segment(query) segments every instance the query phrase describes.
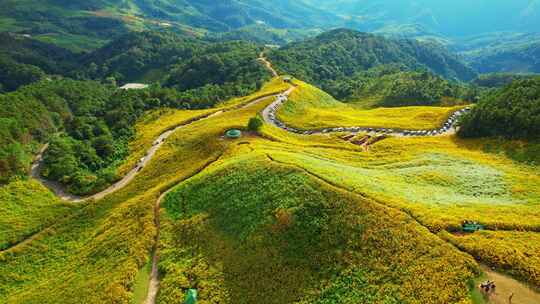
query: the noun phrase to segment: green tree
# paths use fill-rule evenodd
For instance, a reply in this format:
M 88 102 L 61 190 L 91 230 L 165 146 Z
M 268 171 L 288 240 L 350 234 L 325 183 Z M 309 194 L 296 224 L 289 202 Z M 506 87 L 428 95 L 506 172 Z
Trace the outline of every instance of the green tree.
M 263 124 L 262 120 L 258 117 L 254 117 L 250 119 L 248 123 L 248 128 L 250 131 L 257 132 L 259 131 Z

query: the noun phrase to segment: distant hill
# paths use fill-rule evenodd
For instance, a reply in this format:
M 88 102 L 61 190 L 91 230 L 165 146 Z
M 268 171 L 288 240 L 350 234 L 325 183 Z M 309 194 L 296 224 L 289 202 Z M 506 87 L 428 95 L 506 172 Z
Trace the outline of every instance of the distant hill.
M 470 62 L 473 67 L 481 73 L 507 72 L 516 73 L 540 73 L 540 41 L 528 45 L 492 51 L 480 51 L 470 57 Z
M 513 81 L 533 78 L 538 76 L 531 74 L 526 74 L 504 73 L 489 73 L 487 74 L 482 74 L 478 76 L 478 77 L 471 81 L 472 84 L 480 87 L 493 88 L 497 88 L 506 86 L 513 82 Z
M 417 24 L 432 31 L 448 37 L 460 37 L 495 31 L 514 31 L 527 32 L 536 31 L 540 26 L 540 2 L 528 0 L 477 0 L 473 1 L 465 0 L 418 0 L 414 1 L 394 0 L 302 0 L 307 4 L 319 7 L 340 16 L 343 20 L 343 26 L 359 29 L 363 31 L 376 31 L 386 27 L 413 24 Z
M 197 35 L 203 35 L 205 31 L 216 32 L 226 32 L 256 25 L 265 25 L 277 29 L 286 29 L 313 28 L 331 24 L 336 20 L 335 16 L 317 8 L 300 3 L 282 0 L 269 2 L 260 0 L 203 1 L 199 0 L 97 0 L 77 1 L 54 0 L 7 0 L 0 2 L 0 31 L 6 31 L 33 35 L 41 39 L 51 41 L 63 46 L 81 50 L 97 47 L 126 32 L 148 29 L 171 28 Z
M 540 139 L 540 77 L 514 81 L 511 84 L 493 92 L 481 100 L 475 108 L 469 114 L 464 117 L 459 134 L 464 137 L 504 136 L 510 138 L 533 139 Z
M 316 84 L 339 98 L 346 98 L 347 94 L 339 93 L 338 87 L 354 78 L 357 74 L 382 65 L 399 65 L 401 70 L 421 70 L 430 72 L 452 80 L 468 81 L 476 77 L 475 71 L 468 66 L 457 57 L 438 44 L 430 42 L 420 42 L 413 40 L 401 39 L 397 40 L 351 30 L 337 29 L 320 35 L 314 38 L 299 42 L 290 44 L 278 50 L 273 51 L 268 55 L 277 68 L 283 73 L 289 73 L 303 80 Z

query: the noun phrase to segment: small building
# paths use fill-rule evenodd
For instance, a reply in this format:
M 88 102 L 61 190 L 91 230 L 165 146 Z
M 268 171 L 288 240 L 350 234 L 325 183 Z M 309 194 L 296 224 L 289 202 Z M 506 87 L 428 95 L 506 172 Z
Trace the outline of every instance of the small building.
M 149 85 L 145 84 L 137 83 L 129 83 L 119 88 L 123 90 L 138 89 L 144 89 L 148 88 Z

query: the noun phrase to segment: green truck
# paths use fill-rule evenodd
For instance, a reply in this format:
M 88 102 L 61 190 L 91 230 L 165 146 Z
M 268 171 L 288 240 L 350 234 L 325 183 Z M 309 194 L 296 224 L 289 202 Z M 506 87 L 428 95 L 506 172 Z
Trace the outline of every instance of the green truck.
M 462 231 L 468 233 L 473 233 L 477 231 L 484 230 L 484 226 L 475 221 L 464 221 L 462 224 Z

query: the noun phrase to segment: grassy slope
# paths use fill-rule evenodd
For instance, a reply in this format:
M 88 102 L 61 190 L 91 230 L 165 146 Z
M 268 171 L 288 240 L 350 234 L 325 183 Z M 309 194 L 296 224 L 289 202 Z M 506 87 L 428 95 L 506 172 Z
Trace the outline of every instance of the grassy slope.
M 433 230 L 457 228 L 463 219 L 473 219 L 480 220 L 491 228 L 524 229 L 540 231 L 540 213 L 537 208 L 540 197 L 540 176 L 535 167 L 517 164 L 502 157 L 484 153 L 470 142 L 460 141 L 452 137 L 442 138 L 400 138 L 388 139 L 374 146 L 369 153 L 360 153 L 353 151 L 328 151 L 324 149 L 314 150 L 305 155 L 295 154 L 278 155 L 275 157 L 284 162 L 299 165 L 318 175 L 331 179 L 337 184 L 382 202 L 402 208 L 410 212 Z
M 244 127 L 252 116 L 272 100 L 251 107 L 227 113 L 227 117 L 218 116 L 207 120 L 195 123 L 171 136 L 164 146 L 156 154 L 152 162 L 127 186 L 98 202 L 89 204 L 73 217 L 58 222 L 50 229 L 38 235 L 33 242 L 0 253 L 0 302 L 17 303 L 126 303 L 131 301 L 134 281 L 141 267 L 147 263 L 155 232 L 153 221 L 153 204 L 161 192 L 196 172 L 221 155 L 228 143 L 219 139 L 227 127 Z M 205 127 L 215 126 L 214 130 Z
M 130 153 L 128 158 L 118 170 L 119 175 L 124 175 L 133 168 L 139 159 L 144 156 L 145 152 L 152 146 L 154 139 L 166 131 L 173 129 L 177 126 L 185 123 L 195 118 L 224 109 L 248 102 L 270 94 L 275 94 L 287 89 L 287 85 L 279 78 L 274 78 L 263 86 L 260 91 L 244 97 L 234 98 L 219 105 L 215 108 L 202 110 L 188 110 L 162 109 L 149 112 L 139 120 L 135 127 L 136 132 L 136 136 L 134 140 L 130 142 L 129 147 Z
M 0 188 L 0 251 L 22 241 L 33 234 L 45 228 L 76 210 L 77 206 L 59 201 L 56 197 L 40 184 L 34 181 L 16 181 Z
M 299 169 L 272 161 L 263 152 L 263 146 L 254 146 L 256 151 L 245 157 L 246 148 L 232 152 L 233 157 L 223 161 L 196 177 L 182 184 L 167 197 L 162 217 L 164 225 L 160 269 L 164 276 L 161 284 L 160 303 L 180 302 L 185 288 L 198 288 L 200 300 L 206 303 L 334 303 L 338 302 L 355 303 L 396 303 L 422 301 L 433 303 L 466 303 L 468 296 L 467 281 L 473 278 L 474 264 L 472 260 L 439 239 L 404 213 L 378 204 L 334 187 Z M 436 287 L 444 284 L 446 288 L 442 291 Z
M 450 114 L 462 107 L 432 107 L 422 106 L 391 108 L 380 108 L 369 110 L 361 110 L 353 106 L 339 102 L 324 92 L 306 83 L 298 82 L 299 86 L 291 95 L 289 101 L 283 105 L 277 113 L 278 118 L 285 122 L 292 127 L 303 129 L 310 129 L 328 127 L 348 127 L 352 126 L 367 127 L 380 127 L 418 130 L 429 129 L 434 129 L 440 127 Z
M 538 208 L 540 177 L 537 167 L 517 164 L 502 155 L 483 152 L 484 141 L 457 140 L 453 137 L 388 139 L 374 145 L 369 153 L 360 153 L 359 148 L 330 136 L 305 137 L 286 133 L 271 126 L 262 127 L 263 137 L 271 140 L 250 136 L 234 141 L 222 140 L 221 136 L 227 128 L 245 126 L 248 120 L 268 104 L 270 100 L 246 109 L 237 110 L 193 124 L 172 135 L 153 160 L 128 186 L 99 202 L 86 205 L 72 217 L 60 221 L 29 243 L 0 254 L 0 302 L 17 303 L 125 303 L 131 300 L 136 276 L 147 262 L 155 230 L 153 224 L 153 204 L 160 193 L 198 172 L 209 163 L 221 159 L 200 178 L 218 178 L 216 169 L 225 170 L 239 166 L 239 156 L 261 163 L 261 183 L 285 171 L 290 172 L 291 185 L 307 185 L 291 188 L 288 196 L 280 196 L 280 191 L 289 185 L 280 183 L 274 191 L 275 196 L 307 208 L 310 204 L 296 199 L 305 193 L 324 200 L 315 200 L 314 206 L 339 206 L 335 210 L 314 208 L 327 212 L 318 214 L 335 226 L 343 213 L 352 216 L 366 214 L 344 225 L 348 229 L 359 223 L 365 223 L 364 228 L 376 225 L 386 225 L 365 236 L 372 246 L 365 255 L 342 258 L 349 247 L 333 255 L 341 258 L 329 261 L 338 264 L 341 276 L 328 276 L 321 283 L 317 279 L 329 275 L 303 266 L 295 273 L 315 294 L 303 294 L 307 303 L 316 298 L 328 304 L 350 284 L 367 288 L 368 294 L 378 292 L 370 286 L 389 284 L 380 274 L 387 273 L 394 279 L 401 270 L 404 278 L 419 278 L 408 282 L 413 286 L 440 277 L 452 278 L 452 295 L 464 295 L 454 287 L 460 286 L 468 275 L 460 270 L 462 259 L 449 259 L 453 266 L 447 270 L 445 262 L 455 251 L 441 242 L 401 212 L 384 207 L 380 203 L 405 211 L 433 231 L 455 227 L 464 219 L 480 220 L 490 227 L 538 230 L 540 219 Z M 255 265 L 249 258 L 259 258 L 260 248 L 271 248 L 280 255 L 268 257 L 293 262 L 277 241 L 290 239 L 279 232 L 272 235 L 264 224 L 271 220 L 275 210 L 273 199 L 266 199 L 268 209 L 253 209 L 265 215 L 254 230 L 236 227 L 248 237 L 263 236 L 243 253 L 227 247 L 241 241 L 242 234 L 230 236 L 223 226 L 205 225 L 213 222 L 199 216 L 191 220 L 206 224 L 196 226 L 205 237 L 200 239 L 200 250 L 223 245 L 223 259 L 244 255 L 247 260 L 238 262 L 236 270 Z M 234 189 L 255 180 L 242 176 L 249 172 L 239 167 L 236 179 L 221 179 Z M 228 206 L 215 197 L 214 205 L 225 210 L 239 210 L 252 200 L 237 199 L 238 205 Z M 164 222 L 164 247 L 169 248 L 173 239 L 165 236 L 181 226 L 172 222 Z M 306 246 L 319 254 L 309 258 L 306 265 L 329 253 L 319 246 L 333 243 L 317 243 Z M 349 230 L 338 231 L 361 252 L 366 249 Z M 431 246 L 417 252 L 409 247 L 409 239 L 445 250 L 433 253 Z M 158 133 L 162 125 L 175 125 L 174 121 L 154 120 L 147 123 L 148 129 Z M 182 269 L 190 269 L 189 265 L 177 264 L 185 247 L 178 247 L 169 261 Z M 161 297 L 181 297 L 183 292 L 165 284 Z M 243 281 L 233 280 L 234 285 L 219 285 L 215 292 L 224 292 L 229 288 L 243 287 Z M 416 261 L 417 269 L 401 261 L 411 261 L 417 253 L 426 253 L 427 259 Z M 403 289 L 397 293 L 390 284 L 387 289 L 390 294 L 402 297 L 415 297 Z M 362 198 L 324 184 L 321 179 L 366 197 Z M 220 180 L 214 184 L 199 184 L 204 188 L 220 187 Z M 216 266 L 212 270 L 216 280 L 223 277 Z M 379 265 L 370 253 L 386 258 Z M 440 292 L 440 286 L 416 292 Z M 419 275 L 426 270 L 434 269 L 429 278 Z M 252 199 L 266 194 L 258 188 Z M 482 253 L 480 259 L 490 262 L 491 256 Z M 290 240 L 303 240 L 299 234 L 292 234 Z M 260 153 L 269 154 L 275 161 L 271 163 Z M 199 197 L 199 202 L 212 210 L 212 206 Z M 253 285 L 242 292 L 253 295 Z M 315 274 L 315 281 L 303 280 Z M 343 297 L 360 296 L 347 292 Z M 399 249 L 407 245 L 402 257 Z M 442 259 L 432 259 L 437 253 Z M 381 247 L 385 251 L 372 250 Z M 198 193 L 192 192 L 194 200 Z M 388 218 L 382 223 L 379 218 Z M 338 201 L 347 203 L 344 207 Z

